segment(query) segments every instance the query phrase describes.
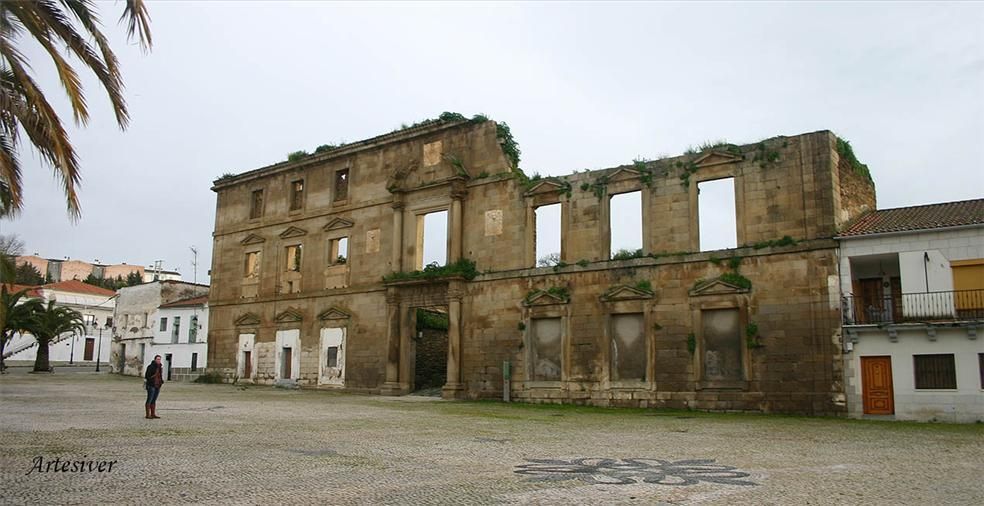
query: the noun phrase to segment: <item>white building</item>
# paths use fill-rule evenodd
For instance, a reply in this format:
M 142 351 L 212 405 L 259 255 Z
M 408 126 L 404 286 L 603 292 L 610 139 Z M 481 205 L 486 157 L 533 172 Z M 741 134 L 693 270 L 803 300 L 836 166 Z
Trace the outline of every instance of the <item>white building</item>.
M 136 376 L 142 375 L 144 368 L 157 353 L 164 357 L 163 353 L 153 351 L 155 344 L 164 344 L 159 336 L 166 332 L 160 330 L 160 306 L 208 294 L 209 286 L 179 281 L 167 280 L 151 282 L 119 289 L 116 303 L 113 332 L 113 350 L 110 359 L 113 372 Z M 207 332 L 199 331 L 198 335 L 203 340 Z M 204 355 L 200 355 L 199 359 L 204 361 Z
M 156 314 L 157 319 L 152 346 L 149 352 L 150 356 L 161 355 L 164 368 L 164 381 L 187 379 L 194 379 L 205 371 L 207 353 L 208 309 L 207 305 L 208 295 L 162 304 Z
M 841 250 L 840 267 L 844 309 L 845 387 L 850 417 L 880 416 L 903 420 L 969 422 L 984 421 L 984 246 L 984 199 L 875 211 L 863 217 L 839 237 Z
M 62 363 L 71 364 L 79 363 L 94 364 L 98 355 L 101 364 L 107 364 L 110 356 L 111 348 L 111 331 L 115 302 L 116 292 L 76 280 L 69 280 L 30 288 L 28 296 L 42 299 L 46 303 L 52 300 L 59 306 L 71 308 L 82 314 L 86 324 L 86 333 L 82 335 L 64 335 L 51 342 L 49 350 L 49 362 L 56 364 Z M 33 364 L 37 355 L 37 342 L 32 334 L 15 334 L 4 350 L 4 361 L 9 364 Z

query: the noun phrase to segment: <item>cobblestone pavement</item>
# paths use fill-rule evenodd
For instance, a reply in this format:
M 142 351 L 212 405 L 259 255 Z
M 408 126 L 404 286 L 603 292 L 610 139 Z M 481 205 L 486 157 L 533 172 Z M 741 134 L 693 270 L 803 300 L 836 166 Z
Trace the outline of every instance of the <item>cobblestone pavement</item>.
M 0 504 L 72 504 L 157 502 L 223 504 L 850 504 L 984 504 L 984 426 L 958 426 L 811 418 L 514 405 L 488 402 L 451 402 L 419 397 L 375 397 L 257 387 L 167 383 L 157 406 L 161 420 L 144 420 L 140 379 L 91 373 L 33 375 L 17 372 L 0 376 Z M 44 468 L 55 459 L 78 461 L 116 461 L 111 471 L 58 472 Z

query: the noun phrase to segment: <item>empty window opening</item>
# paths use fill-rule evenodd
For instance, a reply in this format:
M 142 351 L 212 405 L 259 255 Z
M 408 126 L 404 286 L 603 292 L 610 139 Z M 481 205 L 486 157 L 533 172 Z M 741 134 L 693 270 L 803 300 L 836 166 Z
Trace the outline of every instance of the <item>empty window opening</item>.
M 532 372 L 534 381 L 559 381 L 561 377 L 562 328 L 561 323 L 561 318 L 535 318 L 531 320 L 532 361 Z
M 539 206 L 534 210 L 535 230 L 534 242 L 536 249 L 536 267 L 548 267 L 557 265 L 561 260 L 561 203 Z
M 263 190 L 254 190 L 251 195 L 250 212 L 250 219 L 255 219 L 261 217 L 263 212 Z
M 704 251 L 733 248 L 737 247 L 737 223 L 734 177 L 710 181 L 706 181 L 698 183 L 699 250 Z
M 330 240 L 329 245 L 328 260 L 329 258 L 329 265 L 346 264 L 348 255 L 348 237 L 339 238 Z
M 301 268 L 301 257 L 302 249 L 301 245 L 293 245 L 285 247 L 285 270 L 289 272 L 300 272 Z
M 610 224 L 611 253 L 610 258 L 617 259 L 626 259 L 639 257 L 643 255 L 642 232 L 642 196 L 641 191 L 635 191 L 615 195 L 610 198 L 610 214 L 609 218 Z
M 255 277 L 259 275 L 259 268 L 260 252 L 248 252 L 245 254 L 244 271 L 244 277 L 249 278 Z
M 646 360 L 647 356 L 643 314 L 639 313 L 631 314 L 616 314 L 611 316 L 612 346 L 612 381 L 644 381 L 646 377 Z
M 740 330 L 739 309 L 723 309 L 703 310 L 701 315 L 703 330 L 703 374 L 705 380 L 732 381 L 744 379 Z
M 349 169 L 336 170 L 334 180 L 335 192 L 333 201 L 342 201 L 347 200 L 349 181 Z
M 441 266 L 446 265 L 448 254 L 448 213 L 446 210 L 418 216 L 418 228 L 417 247 L 418 255 L 417 268 L 421 269 L 425 266 L 433 264 Z
M 916 389 L 957 389 L 954 354 L 932 354 L 930 355 L 914 355 L 913 360 L 914 364 L 915 386 Z
M 291 183 L 291 187 L 290 210 L 298 210 L 303 207 L 304 187 L 304 180 L 296 180 Z

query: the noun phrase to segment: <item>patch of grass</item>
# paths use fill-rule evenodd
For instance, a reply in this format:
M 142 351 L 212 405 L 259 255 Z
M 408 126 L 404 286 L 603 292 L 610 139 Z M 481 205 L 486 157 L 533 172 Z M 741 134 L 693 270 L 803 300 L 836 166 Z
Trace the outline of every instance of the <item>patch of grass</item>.
M 757 250 L 759 249 L 763 249 L 767 247 L 777 247 L 797 245 L 797 241 L 790 236 L 785 234 L 781 239 L 775 240 L 770 240 L 753 243 L 752 247 Z
M 747 290 L 752 287 L 752 283 L 749 279 L 737 272 L 731 271 L 733 272 L 726 272 L 717 278 L 722 281 Z
M 308 156 L 310 154 L 303 150 L 300 150 L 289 153 L 287 156 L 287 162 L 294 162 L 302 159 Z
M 852 148 L 849 142 L 837 136 L 836 141 L 836 149 L 840 157 L 847 160 L 850 164 L 855 173 L 862 176 L 874 186 L 874 183 L 869 170 L 867 166 L 859 161 L 854 153 Z

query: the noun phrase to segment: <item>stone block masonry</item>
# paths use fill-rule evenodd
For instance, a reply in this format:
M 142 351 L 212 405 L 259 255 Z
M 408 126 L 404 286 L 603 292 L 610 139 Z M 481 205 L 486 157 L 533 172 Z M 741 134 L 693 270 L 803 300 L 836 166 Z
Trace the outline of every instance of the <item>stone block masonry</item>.
M 255 335 L 255 383 L 273 384 L 288 354 L 275 351 L 278 332 L 299 330 L 299 385 L 312 388 L 343 354 L 343 390 L 400 395 L 414 391 L 416 308 L 441 308 L 449 317 L 446 378 L 442 394 L 448 398 L 502 398 L 504 361 L 509 363 L 511 397 L 526 402 L 827 414 L 844 412 L 840 358 L 838 293 L 836 244 L 832 239 L 839 227 L 874 205 L 874 187 L 841 164 L 834 135 L 826 131 L 772 139 L 746 146 L 722 145 L 684 156 L 529 181 L 502 150 L 508 140 L 495 121 L 434 121 L 290 162 L 285 162 L 216 181 L 217 207 L 210 301 L 209 368 L 234 381 L 247 356 L 236 347 L 241 335 Z M 734 180 L 737 249 L 701 251 L 698 182 L 724 178 Z M 611 195 L 640 191 L 642 206 L 642 253 L 635 258 L 611 261 Z M 422 268 L 423 214 L 448 211 L 447 259 L 456 269 L 390 277 Z M 552 204 L 561 205 L 561 264 L 536 268 L 535 208 Z M 630 380 L 618 379 L 619 358 L 613 318 L 619 314 L 642 325 L 641 358 Z M 325 329 L 342 329 L 341 346 L 321 346 Z M 348 257 L 340 264 L 333 248 L 340 238 L 349 238 Z M 295 181 L 304 181 L 302 199 L 290 193 Z M 559 335 L 537 335 L 533 328 L 559 328 Z M 476 273 L 462 267 L 473 261 Z

